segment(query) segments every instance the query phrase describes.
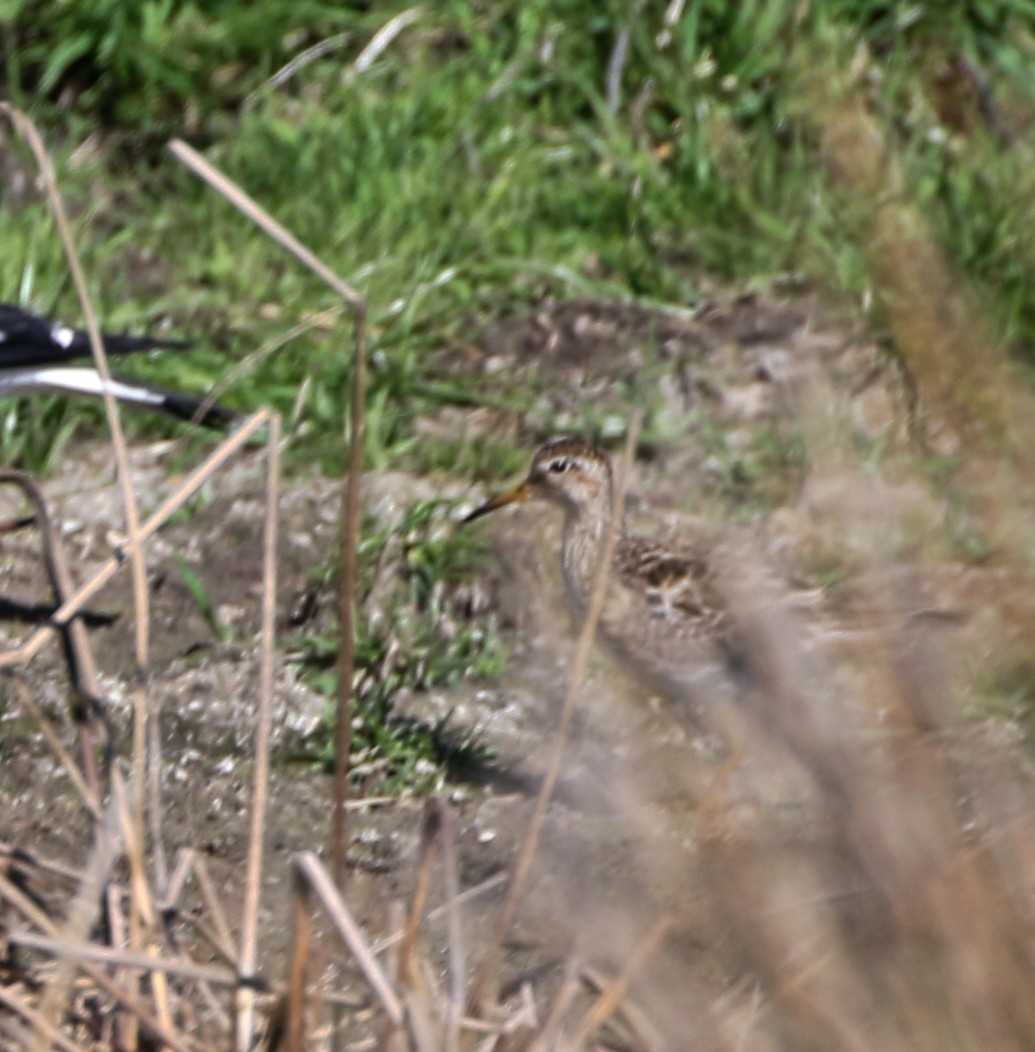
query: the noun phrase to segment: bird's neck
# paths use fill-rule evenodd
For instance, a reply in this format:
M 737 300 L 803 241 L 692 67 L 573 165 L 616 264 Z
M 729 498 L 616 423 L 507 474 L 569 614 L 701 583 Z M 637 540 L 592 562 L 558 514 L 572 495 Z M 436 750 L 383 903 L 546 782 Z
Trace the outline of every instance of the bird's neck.
M 562 567 L 568 601 L 579 619 L 585 614 L 598 565 L 604 549 L 613 514 L 611 503 L 609 499 L 596 507 L 581 509 L 566 509 L 562 548 Z

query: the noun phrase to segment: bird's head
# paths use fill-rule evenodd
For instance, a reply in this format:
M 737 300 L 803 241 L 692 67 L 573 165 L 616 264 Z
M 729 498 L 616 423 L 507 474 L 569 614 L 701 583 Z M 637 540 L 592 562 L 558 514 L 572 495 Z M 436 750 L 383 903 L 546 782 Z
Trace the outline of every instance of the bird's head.
M 533 500 L 546 500 L 559 505 L 569 514 L 578 515 L 596 508 L 602 508 L 605 515 L 611 508 L 612 474 L 609 459 L 604 453 L 580 439 L 567 437 L 552 440 L 541 447 L 535 454 L 531 468 L 525 480 L 517 486 L 490 499 L 470 513 L 463 521 L 468 522 L 508 504 Z

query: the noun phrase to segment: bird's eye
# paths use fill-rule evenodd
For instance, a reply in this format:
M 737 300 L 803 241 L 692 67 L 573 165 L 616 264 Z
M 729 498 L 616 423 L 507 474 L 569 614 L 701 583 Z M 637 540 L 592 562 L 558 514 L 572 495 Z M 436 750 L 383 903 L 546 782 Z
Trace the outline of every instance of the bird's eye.
M 550 462 L 549 467 L 549 472 L 558 474 L 566 472 L 570 466 L 570 461 L 566 458 L 558 458 Z

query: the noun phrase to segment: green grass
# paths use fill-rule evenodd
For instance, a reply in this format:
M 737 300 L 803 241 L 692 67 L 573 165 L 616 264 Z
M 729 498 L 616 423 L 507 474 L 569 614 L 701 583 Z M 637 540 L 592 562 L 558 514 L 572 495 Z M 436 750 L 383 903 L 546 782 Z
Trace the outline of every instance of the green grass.
M 814 4 L 811 19 L 796 25 L 791 3 L 691 3 L 666 47 L 658 47 L 662 5 L 647 5 L 634 20 L 618 111 L 607 107 L 607 60 L 626 17 L 624 5 L 442 3 L 401 34 L 369 71 L 350 81 L 341 72 L 391 14 L 318 3 L 265 7 L 259 36 L 244 5 L 138 3 L 105 13 L 63 5 L 43 27 L 37 4 L 14 2 L 4 47 L 20 60 L 8 68 L 9 87 L 48 128 L 106 320 L 118 326 L 169 313 L 181 331 L 213 342 L 191 361 L 157 360 L 154 377 L 202 385 L 235 359 L 286 332 L 334 298 L 161 150 L 153 137 L 178 132 L 204 145 L 209 156 L 369 298 L 372 326 L 371 451 L 377 463 L 413 453 L 412 422 L 448 395 L 440 366 L 486 318 L 529 309 L 546 297 L 585 294 L 694 305 L 702 275 L 740 282 L 802 271 L 849 303 L 862 303 L 870 288 L 865 262 L 844 231 L 843 204 L 825 183 L 785 71 L 797 40 L 826 33 L 850 56 L 865 45 L 877 72 L 872 106 L 900 150 L 915 192 L 957 263 L 983 289 L 1008 338 L 1035 345 L 1030 234 L 1031 164 L 1023 147 L 1008 148 L 981 123 L 964 139 L 939 119 L 937 74 L 954 55 L 982 71 L 1005 118 L 1032 114 L 1031 85 L 1024 80 L 1035 9 L 1028 3 L 957 5 L 951 19 L 922 4 Z M 242 406 L 268 401 L 287 411 L 307 380 L 298 433 L 303 456 L 339 465 L 349 344 L 344 321 L 339 329 L 302 335 L 257 367 L 230 396 Z M 5 213 L 4 294 L 76 315 L 60 254 L 41 203 Z M 308 46 L 339 34 L 340 44 L 277 86 L 269 76 Z M 68 154 L 87 134 L 100 131 L 100 150 L 69 170 Z M 452 375 L 455 398 L 471 397 Z
M 357 689 L 353 748 L 357 766 L 374 770 L 376 777 L 367 781 L 388 790 L 435 788 L 447 773 L 484 762 L 487 752 L 474 735 L 451 728 L 448 717 L 431 725 L 397 715 L 395 702 L 400 691 L 417 692 L 446 688 L 463 680 L 478 681 L 500 675 L 506 659 L 493 620 L 468 616 L 459 589 L 475 570 L 484 552 L 472 532 L 454 528 L 452 502 L 423 500 L 410 507 L 399 527 L 390 533 L 379 532 L 375 523 L 367 523 L 360 551 L 362 603 L 367 616 L 360 619 L 356 649 Z M 333 700 L 336 689 L 334 669 L 337 650 L 336 632 L 305 636 L 296 642 L 313 683 Z M 327 742 L 333 741 L 333 715 L 329 701 Z M 378 599 L 371 600 L 371 589 L 378 589 Z M 324 761 L 331 763 L 330 744 Z
M 880 331 L 880 299 L 858 219 L 883 203 L 851 198 L 822 161 L 797 69 L 816 50 L 858 76 L 854 86 L 903 173 L 904 189 L 982 304 L 1002 342 L 1026 360 L 1035 344 L 1035 183 L 1028 129 L 1035 118 L 1035 1 L 958 3 L 690 0 L 677 27 L 663 26 L 664 4 L 445 0 L 424 10 L 364 73 L 345 75 L 375 32 L 406 4 L 263 3 L 261 19 L 250 4 L 157 0 L 96 5 L 0 1 L 0 42 L 9 96 L 33 114 L 47 133 L 103 321 L 118 330 L 170 318 L 172 332 L 198 340 L 196 353 L 141 360 L 135 370 L 157 381 L 202 390 L 255 349 L 275 347 L 226 396 L 241 409 L 268 403 L 289 414 L 290 456 L 338 472 L 344 459 L 351 338 L 347 316 L 284 342 L 285 335 L 337 303 L 329 292 L 163 150 L 172 134 L 189 139 L 369 299 L 371 325 L 365 464 L 497 478 L 520 471 L 525 461 L 503 439 L 426 438 L 415 424 L 455 404 L 502 407 L 537 430 L 549 430 L 534 384 L 481 377 L 476 347 L 491 321 L 579 295 L 693 308 L 706 281 L 763 287 L 778 276 L 795 275 Z M 46 206 L 27 188 L 0 199 L 6 250 L 0 258 L 0 295 L 75 319 L 80 316 Z M 99 412 L 51 400 L 0 405 L 0 456 L 45 472 L 74 434 L 99 428 Z M 714 450 L 730 500 L 750 509 L 778 502 L 802 455 L 794 437 L 769 435 L 745 451 Z M 437 683 L 482 658 L 419 633 L 406 642 L 415 655 L 392 686 Z M 565 424 L 610 441 L 622 427 L 622 411 L 587 407 Z M 616 106 L 609 105 L 608 62 L 624 29 L 630 42 Z M 271 76 L 321 40 L 333 45 L 276 84 Z M 646 439 L 664 444 L 679 422 L 655 420 L 647 405 Z M 33 172 L 21 148 L 8 145 L 8 171 Z M 360 639 L 361 660 L 376 665 L 386 643 Z M 619 395 L 626 409 L 641 397 L 633 384 Z M 133 432 L 166 426 L 134 417 Z

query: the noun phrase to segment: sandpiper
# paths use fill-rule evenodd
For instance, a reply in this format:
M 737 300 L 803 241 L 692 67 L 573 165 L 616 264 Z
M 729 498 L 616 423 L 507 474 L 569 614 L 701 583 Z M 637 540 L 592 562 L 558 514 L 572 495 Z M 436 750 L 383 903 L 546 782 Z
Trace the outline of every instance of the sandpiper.
M 717 584 L 714 567 L 707 552 L 689 547 L 676 547 L 624 532 L 619 529 L 609 572 L 597 635 L 605 650 L 656 692 L 695 702 L 717 682 L 716 672 L 735 655 L 731 647 L 731 620 Z M 585 616 L 594 579 L 614 514 L 612 469 L 608 455 L 580 439 L 568 437 L 551 440 L 537 450 L 530 470 L 523 483 L 486 501 L 465 517 L 465 523 L 512 503 L 539 499 L 557 505 L 565 512 L 561 560 L 567 602 L 578 622 Z

